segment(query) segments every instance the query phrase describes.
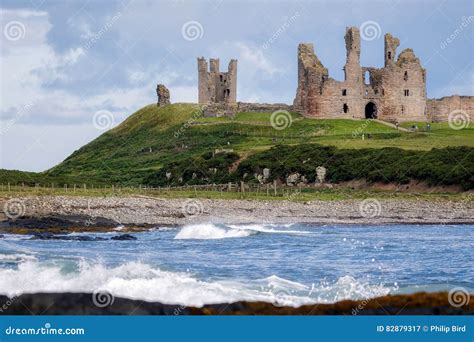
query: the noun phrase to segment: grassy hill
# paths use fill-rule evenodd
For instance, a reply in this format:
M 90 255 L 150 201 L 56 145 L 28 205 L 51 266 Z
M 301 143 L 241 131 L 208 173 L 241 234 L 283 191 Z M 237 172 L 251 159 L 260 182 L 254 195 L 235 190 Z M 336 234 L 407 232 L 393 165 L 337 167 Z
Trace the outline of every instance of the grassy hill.
M 285 145 L 316 144 L 336 147 L 342 150 L 364 151 L 364 149 L 378 149 L 388 147 L 396 147 L 406 150 L 428 151 L 433 148 L 444 148 L 450 146 L 468 146 L 470 151 L 474 146 L 474 129 L 465 129 L 458 131 L 450 129 L 447 124 L 434 124 L 429 132 L 423 132 L 424 124 L 419 123 L 420 131 L 416 133 L 398 131 L 393 128 L 374 121 L 358 120 L 312 120 L 293 113 L 290 126 L 282 130 L 275 130 L 271 124 L 271 113 L 238 113 L 235 118 L 205 118 L 200 115 L 199 106 L 194 104 L 174 104 L 163 108 L 152 105 L 146 106 L 135 113 L 118 126 L 105 133 L 73 153 L 60 164 L 42 173 L 23 173 L 15 171 L 0 171 L 2 182 L 8 181 L 33 183 L 38 182 L 91 183 L 102 184 L 119 183 L 123 185 L 132 185 L 143 184 L 156 178 L 163 166 L 172 167 L 179 173 L 176 167 L 184 168 L 191 164 L 206 168 L 225 165 L 235 169 L 238 175 L 237 165 L 252 156 L 259 160 L 258 155 L 276 146 Z M 204 161 L 209 159 L 213 151 L 222 148 L 232 148 L 236 154 L 224 160 Z

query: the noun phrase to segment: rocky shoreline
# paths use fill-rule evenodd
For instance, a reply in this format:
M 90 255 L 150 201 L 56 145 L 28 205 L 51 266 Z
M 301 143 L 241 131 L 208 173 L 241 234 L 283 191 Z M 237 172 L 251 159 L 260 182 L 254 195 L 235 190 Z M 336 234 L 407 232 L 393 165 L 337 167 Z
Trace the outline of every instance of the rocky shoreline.
M 402 295 L 391 295 L 370 299 L 356 301 L 346 300 L 331 304 L 320 304 L 306 305 L 299 307 L 276 306 L 266 302 L 242 302 L 207 305 L 201 308 L 173 305 L 114 297 L 108 293 L 49 293 L 27 294 L 11 298 L 0 296 L 0 315 L 176 315 L 316 315 L 474 315 L 474 299 L 472 294 L 464 306 L 450 306 L 448 293 L 444 292 L 434 293 L 421 293 Z
M 11 229 L 22 230 L 55 228 L 62 232 L 75 228 L 86 231 L 102 229 L 107 230 L 123 225 L 129 231 L 146 229 L 150 227 L 202 223 L 244 224 L 249 223 L 272 223 L 277 224 L 300 223 L 331 224 L 468 224 L 474 223 L 474 201 L 460 201 L 438 200 L 434 201 L 416 200 L 384 199 L 297 202 L 285 200 L 275 201 L 200 199 L 168 199 L 139 196 L 120 197 L 31 196 L 12 199 L 0 198 L 0 232 L 7 232 Z M 12 200 L 16 206 L 13 213 L 11 208 Z

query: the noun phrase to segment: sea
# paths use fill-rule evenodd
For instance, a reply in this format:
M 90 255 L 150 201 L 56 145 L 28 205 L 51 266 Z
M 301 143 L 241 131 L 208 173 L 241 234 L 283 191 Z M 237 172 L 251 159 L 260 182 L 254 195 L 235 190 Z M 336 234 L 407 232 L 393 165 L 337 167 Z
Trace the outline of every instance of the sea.
M 208 223 L 173 227 L 155 227 L 143 232 L 131 233 L 137 240 L 123 241 L 109 239 L 124 233 L 124 227 L 117 227 L 114 231 L 103 233 L 73 233 L 69 235 L 107 238 L 103 241 L 38 240 L 29 235 L 4 234 L 0 241 L 0 294 L 14 296 L 25 293 L 50 292 L 107 292 L 114 296 L 149 301 L 198 307 L 208 304 L 241 301 L 262 301 L 293 307 L 316 303 L 333 303 L 344 299 L 365 300 L 389 294 L 403 294 L 419 292 L 449 291 L 460 286 L 468 292 L 474 293 L 474 225 L 370 225 L 264 224 L 230 225 Z

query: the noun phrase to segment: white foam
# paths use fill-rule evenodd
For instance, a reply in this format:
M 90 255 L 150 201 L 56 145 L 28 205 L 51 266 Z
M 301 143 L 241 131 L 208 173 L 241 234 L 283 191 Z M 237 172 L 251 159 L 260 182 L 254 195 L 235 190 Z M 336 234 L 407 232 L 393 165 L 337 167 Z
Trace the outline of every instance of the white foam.
M 41 263 L 37 261 L 29 260 L 19 264 L 18 269 L 0 269 L 0 293 L 12 296 L 24 293 L 51 292 L 92 292 L 98 290 L 107 290 L 115 296 L 150 301 L 199 307 L 205 304 L 234 302 L 243 300 L 248 301 L 264 301 L 282 305 L 297 306 L 313 303 L 328 303 L 346 299 L 363 299 L 388 294 L 391 289 L 380 285 L 372 285 L 361 283 L 350 277 L 342 277 L 336 283 L 315 285 L 309 286 L 281 278 L 274 275 L 263 279 L 255 280 L 226 280 L 210 281 L 200 280 L 188 273 L 164 271 L 142 263 L 131 262 L 115 267 L 108 267 L 102 264 L 92 264 L 80 261 L 78 269 L 69 267 L 69 271 L 57 263 Z
M 308 231 L 292 230 L 273 228 L 273 225 L 261 225 L 257 224 L 243 225 L 231 225 L 224 227 L 209 223 L 205 224 L 189 225 L 182 228 L 175 237 L 175 239 L 218 239 L 229 238 L 246 237 L 257 233 L 280 234 L 311 234 L 312 232 Z
M 37 260 L 37 258 L 35 256 L 26 254 L 0 254 L 0 262 L 5 261 L 20 261 L 33 260 Z
M 253 232 L 249 231 L 234 229 L 229 229 L 218 227 L 212 224 L 200 224 L 196 225 L 191 225 L 183 227 L 177 234 L 174 239 L 215 239 L 232 238 L 245 237 L 251 235 Z
M 229 225 L 230 228 L 240 230 L 247 230 L 264 233 L 286 234 L 309 234 L 313 233 L 309 231 L 291 230 L 276 229 L 266 226 L 255 224 L 251 225 Z M 289 227 L 289 224 L 284 227 Z

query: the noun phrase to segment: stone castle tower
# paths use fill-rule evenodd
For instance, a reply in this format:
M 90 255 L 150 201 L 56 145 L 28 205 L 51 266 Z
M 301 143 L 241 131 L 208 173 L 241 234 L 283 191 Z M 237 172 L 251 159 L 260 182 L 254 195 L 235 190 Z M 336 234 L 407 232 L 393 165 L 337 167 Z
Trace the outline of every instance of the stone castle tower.
M 230 61 L 227 72 L 220 72 L 219 67 L 219 59 L 210 59 L 210 69 L 208 69 L 208 64 L 205 58 L 202 57 L 197 59 L 198 65 L 198 74 L 199 104 L 212 104 L 216 103 L 225 104 L 236 104 L 237 82 L 237 60 L 233 59 Z
M 346 28 L 345 42 L 346 46 L 346 63 L 344 67 L 345 81 L 338 81 L 329 77 L 328 71 L 314 53 L 313 44 L 299 44 L 298 49 L 298 86 L 293 108 L 308 117 L 341 118 L 377 118 L 388 121 L 426 121 L 426 73 L 411 49 L 404 49 L 396 59 L 396 51 L 400 41 L 389 34 L 385 34 L 385 48 L 384 54 L 385 64 L 383 68 L 365 67 L 360 66 L 360 36 L 359 29 L 355 27 Z

